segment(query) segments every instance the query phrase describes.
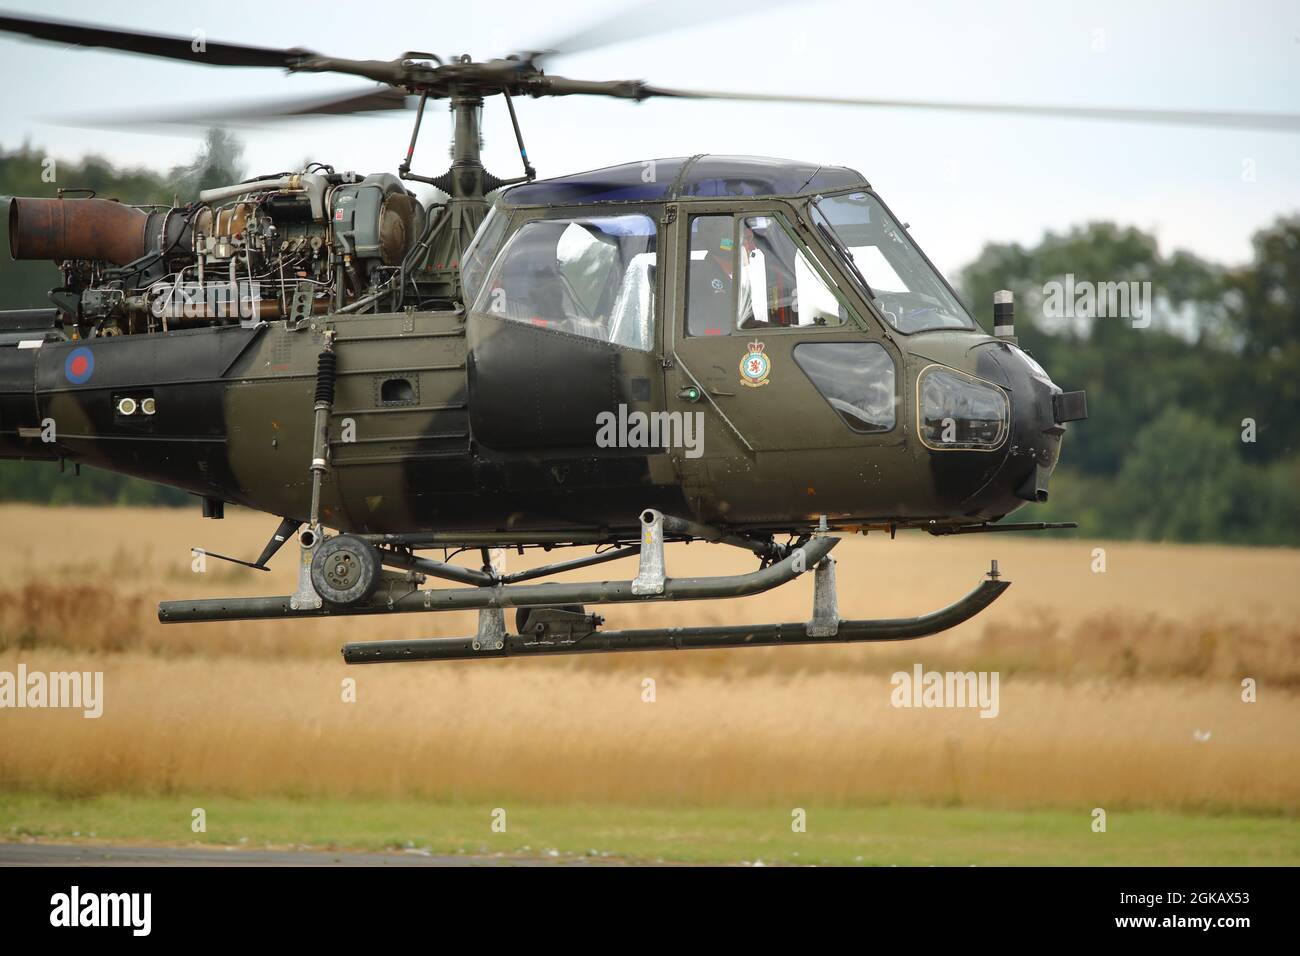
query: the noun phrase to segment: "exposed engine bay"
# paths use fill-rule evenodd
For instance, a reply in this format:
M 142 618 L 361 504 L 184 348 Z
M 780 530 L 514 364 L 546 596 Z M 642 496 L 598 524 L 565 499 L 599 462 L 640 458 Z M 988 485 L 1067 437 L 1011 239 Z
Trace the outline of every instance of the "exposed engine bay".
M 162 331 L 195 326 L 281 319 L 297 322 L 325 312 L 356 312 L 400 307 L 414 280 L 416 297 L 422 293 L 414 276 L 443 206 L 428 208 L 392 174 L 339 173 L 320 163 L 299 172 L 275 174 L 203 191 L 191 206 L 133 206 L 102 198 L 16 198 L 11 202 L 8 229 L 14 259 L 57 261 L 63 285 L 50 294 L 66 329 L 75 326 L 77 338 Z

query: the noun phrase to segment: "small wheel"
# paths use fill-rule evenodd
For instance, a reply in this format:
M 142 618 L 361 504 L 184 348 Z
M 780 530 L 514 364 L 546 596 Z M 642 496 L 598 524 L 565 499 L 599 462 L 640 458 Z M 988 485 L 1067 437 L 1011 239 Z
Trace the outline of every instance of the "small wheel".
M 528 633 L 533 629 L 528 620 L 534 610 L 559 610 L 573 612 L 579 614 L 585 614 L 585 606 L 578 604 L 570 604 L 543 608 L 521 607 L 516 609 L 516 632 L 521 635 Z
M 373 595 L 379 580 L 380 562 L 375 548 L 367 542 L 351 535 L 339 535 L 326 540 L 319 546 L 312 562 L 311 579 L 318 594 L 327 602 L 334 605 L 347 606 L 363 602 Z

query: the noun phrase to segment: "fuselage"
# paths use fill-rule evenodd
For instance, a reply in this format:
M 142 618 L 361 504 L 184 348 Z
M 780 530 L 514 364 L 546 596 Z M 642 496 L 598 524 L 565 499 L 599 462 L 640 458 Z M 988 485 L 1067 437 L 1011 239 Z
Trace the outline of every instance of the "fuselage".
M 582 189 L 576 177 L 543 192 L 538 184 L 506 194 L 467 256 L 464 308 L 318 315 L 299 323 L 277 319 L 68 341 L 34 339 L 0 350 L 0 457 L 73 461 L 170 485 L 201 496 L 305 521 L 309 511 L 317 358 L 328 343 L 337 356 L 336 393 L 328 421 L 328 470 L 322 486 L 321 522 L 339 530 L 379 533 L 430 531 L 517 532 L 522 537 L 596 529 L 635 534 L 643 508 L 738 528 L 794 532 L 826 519 L 834 527 L 926 526 L 991 522 L 1045 495 L 1064 429 L 1053 401 L 1061 392 L 1014 343 L 967 326 L 905 329 L 889 309 L 904 309 L 867 281 L 819 232 L 807 191 L 790 194 L 693 194 L 686 188 L 614 199 Z M 851 175 L 829 178 L 822 188 L 877 202 Z M 700 252 L 706 240 L 733 256 L 731 268 Z M 704 314 L 706 304 L 720 313 L 741 318 L 720 323 Z

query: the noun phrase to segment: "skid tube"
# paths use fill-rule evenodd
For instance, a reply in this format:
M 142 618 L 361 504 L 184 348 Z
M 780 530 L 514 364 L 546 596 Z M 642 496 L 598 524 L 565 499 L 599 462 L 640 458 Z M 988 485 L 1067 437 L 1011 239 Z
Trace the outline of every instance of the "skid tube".
M 778 562 L 760 570 L 737 575 L 684 578 L 660 577 L 657 591 L 648 591 L 637 581 L 529 584 L 431 589 L 411 589 L 395 596 L 382 587 L 367 604 L 343 607 L 293 608 L 291 596 L 166 601 L 159 604 L 158 617 L 161 623 L 185 623 L 236 620 L 364 615 L 391 613 L 495 609 L 581 604 L 606 604 L 653 601 L 698 600 L 741 597 L 765 592 L 794 579 L 824 560 L 840 539 L 833 537 L 814 538 Z
M 800 645 L 805 644 L 840 644 L 908 640 L 928 636 L 958 625 L 984 610 L 1010 586 L 1010 581 L 998 579 L 994 570 L 978 587 L 953 604 L 932 613 L 909 618 L 872 620 L 840 620 L 833 633 L 819 633 L 808 623 L 690 627 L 594 632 L 575 641 L 543 642 L 529 636 L 507 635 L 502 646 L 494 650 L 475 648 L 475 638 L 443 638 L 346 643 L 341 650 L 345 662 L 351 664 L 541 656 L 561 654 Z

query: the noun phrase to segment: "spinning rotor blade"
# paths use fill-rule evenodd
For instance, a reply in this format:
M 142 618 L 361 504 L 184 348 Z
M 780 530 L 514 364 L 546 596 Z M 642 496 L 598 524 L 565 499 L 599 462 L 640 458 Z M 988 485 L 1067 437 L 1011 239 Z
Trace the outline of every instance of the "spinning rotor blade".
M 1300 131 L 1300 115 L 1235 111 L 1211 111 L 1032 105 L 966 103 L 938 101 L 833 97 L 808 95 L 682 90 L 643 85 L 638 98 L 667 97 L 762 102 L 777 102 L 914 109 L 1079 119 L 1089 119 L 1293 132 Z
M 694 0 L 642 0 L 571 33 L 557 38 L 535 51 L 533 57 L 563 55 L 582 52 L 704 24 L 737 15 L 737 9 L 723 3 L 707 7 Z M 743 7 L 746 16 L 780 5 L 779 0 L 753 0 Z
M 0 30 L 42 40 L 82 47 L 100 48 L 215 66 L 281 68 L 292 71 L 333 72 L 363 76 L 383 82 L 401 82 L 404 73 L 401 61 L 352 60 L 329 58 L 301 48 L 277 49 L 207 41 L 202 35 L 182 37 L 124 31 L 75 22 L 10 16 L 0 16 Z
M 109 128 L 166 124 L 202 126 L 226 123 L 234 124 L 283 119 L 374 113 L 404 110 L 408 107 L 407 96 L 402 90 L 389 87 L 376 87 L 353 92 L 256 103 L 236 103 L 199 108 L 189 107 L 168 112 L 130 113 L 111 116 L 73 116 L 59 121 L 66 125 Z
M 289 68 L 295 60 L 316 55 L 303 49 L 284 50 L 213 42 L 201 42 L 197 37 L 178 37 L 122 31 L 75 22 L 0 15 L 0 31 L 21 34 L 32 38 L 83 47 L 100 48 L 213 65 L 228 66 Z

